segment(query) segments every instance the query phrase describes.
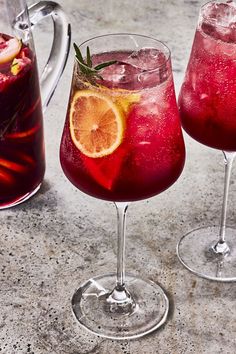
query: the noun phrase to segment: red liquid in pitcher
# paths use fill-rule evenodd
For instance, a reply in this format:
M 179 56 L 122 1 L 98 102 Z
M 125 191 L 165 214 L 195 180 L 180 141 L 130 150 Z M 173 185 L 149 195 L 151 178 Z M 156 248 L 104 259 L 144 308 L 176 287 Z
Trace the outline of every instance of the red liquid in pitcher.
M 168 68 L 163 68 L 162 75 L 156 72 L 150 73 L 137 67 L 136 62 L 131 65 L 127 62 L 131 56 L 132 52 L 110 52 L 96 55 L 93 59 L 94 64 L 115 59 L 119 62 L 108 67 L 102 71 L 103 81 L 97 81 L 97 86 L 85 83 L 81 77 L 75 72 L 64 130 L 61 143 L 60 154 L 61 163 L 64 173 L 75 186 L 87 194 L 99 198 L 112 201 L 133 201 L 147 198 L 155 195 L 163 191 L 176 181 L 180 174 L 184 165 L 185 153 L 173 86 L 172 77 Z M 73 113 L 71 118 L 72 109 L 80 115 L 84 108 L 93 117 L 100 114 L 101 105 L 108 106 L 120 117 L 122 134 L 119 138 L 119 146 L 105 156 L 88 156 L 80 145 L 76 146 L 76 140 L 72 137 Z M 156 50 L 154 64 L 159 65 L 157 56 L 160 54 Z M 94 137 L 98 134 L 95 123 L 94 128 Z M 74 131 L 77 135 L 81 138 L 79 131 Z M 78 96 L 78 105 L 74 103 Z M 143 56 L 142 50 L 137 54 Z M 96 102 L 102 103 L 96 107 Z
M 43 179 L 45 168 L 45 163 L 43 137 L 43 128 L 41 102 L 39 89 L 36 60 L 34 55 L 30 48 L 16 39 L 0 33 L 0 137 L 0 208 L 15 204 L 29 195 L 37 188 Z

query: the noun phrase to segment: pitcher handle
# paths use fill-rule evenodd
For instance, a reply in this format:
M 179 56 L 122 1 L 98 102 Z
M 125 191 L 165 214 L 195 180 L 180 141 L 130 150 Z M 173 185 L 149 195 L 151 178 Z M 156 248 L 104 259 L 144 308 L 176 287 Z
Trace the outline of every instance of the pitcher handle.
M 51 1 L 41 1 L 29 7 L 29 16 L 32 27 L 40 21 L 46 17 L 51 16 L 53 21 L 54 32 L 54 36 L 50 54 L 46 64 L 40 77 L 41 95 L 43 111 L 46 109 L 54 93 L 56 87 L 65 67 L 68 58 L 70 46 L 71 38 L 71 27 L 66 18 L 65 14 L 62 9 L 60 5 L 55 2 Z

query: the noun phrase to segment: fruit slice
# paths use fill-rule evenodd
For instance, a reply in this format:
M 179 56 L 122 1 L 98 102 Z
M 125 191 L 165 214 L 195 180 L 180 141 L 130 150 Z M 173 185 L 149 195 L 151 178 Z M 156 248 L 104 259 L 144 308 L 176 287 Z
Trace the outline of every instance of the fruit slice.
M 115 186 L 117 180 L 121 172 L 122 165 L 124 161 L 127 154 L 127 149 L 122 145 L 117 149 L 116 153 L 106 157 L 98 159 L 92 159 L 88 157 L 84 156 L 83 158 L 83 162 L 86 169 L 92 178 L 101 186 L 106 189 L 112 191 Z
M 10 61 L 14 59 L 20 51 L 21 47 L 21 41 L 14 37 L 4 42 L 1 42 L 0 45 L 0 64 L 3 64 Z
M 140 100 L 140 94 L 136 93 L 133 93 L 129 94 L 122 94 L 116 97 L 116 103 L 120 105 L 124 111 L 125 112 L 127 113 L 130 109 L 131 106 L 135 103 L 139 102 Z
M 85 155 L 89 157 L 96 158 L 106 156 L 112 154 L 122 142 L 124 130 L 124 118 L 122 113 L 118 106 L 108 97 L 102 94 L 88 90 L 76 91 L 73 98 L 70 110 L 70 131 L 72 139 L 76 147 Z
M 40 124 L 38 124 L 33 127 L 25 131 L 19 132 L 15 132 L 7 134 L 6 137 L 11 139 L 15 139 L 19 138 L 19 139 L 23 138 L 27 138 L 30 137 L 37 132 L 40 128 Z
M 130 110 L 130 108 L 134 103 L 138 103 L 140 100 L 141 96 L 139 92 L 137 91 L 132 90 L 132 91 L 125 89 L 114 88 L 110 89 L 105 86 L 101 84 L 98 85 L 98 86 L 102 93 L 109 95 L 109 92 L 112 92 L 114 102 L 126 113 Z M 91 83 L 85 82 L 84 81 L 84 85 L 88 87 L 88 91 L 91 86 L 92 86 Z
M 14 58 L 14 59 L 11 66 L 11 73 L 14 75 L 16 75 L 23 70 L 26 66 L 31 64 L 31 59 L 27 58 L 29 57 L 25 57 L 23 58 Z
M 27 167 L 23 165 L 12 161 L 1 158 L 0 159 L 0 167 L 3 167 L 7 169 L 12 171 L 21 173 L 25 172 L 26 168 Z
M 14 179 L 12 175 L 8 172 L 4 170 L 5 169 L 0 167 L 0 185 L 3 184 L 12 185 L 14 183 Z

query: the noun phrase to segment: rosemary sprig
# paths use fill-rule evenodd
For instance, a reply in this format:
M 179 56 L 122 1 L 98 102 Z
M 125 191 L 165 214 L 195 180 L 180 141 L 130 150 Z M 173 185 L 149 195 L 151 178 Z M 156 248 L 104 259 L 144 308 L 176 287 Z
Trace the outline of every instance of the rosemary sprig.
M 73 45 L 75 50 L 75 56 L 78 62 L 79 67 L 81 72 L 89 82 L 91 82 L 96 85 L 96 78 L 99 78 L 100 80 L 104 80 L 100 73 L 100 70 L 106 67 L 114 64 L 118 62 L 115 60 L 104 62 L 99 64 L 94 67 L 93 66 L 92 60 L 89 47 L 87 45 L 86 58 L 86 62 L 84 59 L 78 46 L 74 43 Z

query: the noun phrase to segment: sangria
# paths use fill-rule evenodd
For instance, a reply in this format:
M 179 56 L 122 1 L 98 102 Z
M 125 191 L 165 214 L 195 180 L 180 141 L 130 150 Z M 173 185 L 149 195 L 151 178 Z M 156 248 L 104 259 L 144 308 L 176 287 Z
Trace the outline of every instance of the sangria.
M 19 204 L 34 195 L 40 187 L 43 180 L 45 169 L 45 161 L 43 131 L 43 119 L 42 112 L 47 106 L 54 92 L 67 60 L 70 43 L 70 26 L 61 7 L 55 2 L 40 2 L 28 7 L 25 0 L 1 0 L 0 27 L 0 142 L 0 210 Z M 49 57 L 39 79 L 37 69 L 37 62 L 31 28 L 46 17 L 51 17 L 54 31 L 53 41 Z
M 76 61 L 67 118 L 61 144 L 60 154 L 62 167 L 67 177 L 75 186 L 93 197 L 113 201 L 133 201 L 147 198 L 155 195 L 163 191 L 176 181 L 182 170 L 184 162 L 184 149 L 181 131 L 176 111 L 176 102 L 172 79 L 169 63 L 165 64 L 166 59 L 159 49 L 141 49 L 137 54 L 130 51 L 116 51 L 97 54 L 91 57 L 95 66 L 100 63 L 114 60 L 118 62 L 103 69 L 101 73 L 103 79 L 97 78 L 96 85 L 86 82 L 79 72 L 79 65 Z M 155 69 L 159 66 L 161 67 L 157 76 Z M 150 68 L 155 72 L 149 73 Z
M 129 202 L 151 197 L 163 191 L 176 181 L 184 167 L 185 151 L 173 84 L 169 50 L 164 44 L 148 37 L 130 34 L 119 34 L 97 37 L 82 44 L 79 48 L 75 45 L 76 57 L 67 114 L 60 149 L 60 159 L 64 173 L 73 184 L 82 191 L 94 197 L 115 202 L 118 220 L 118 250 L 117 273 L 98 276 L 81 285 L 72 298 L 73 312 L 82 325 L 91 331 L 105 337 L 122 339 L 140 337 L 156 329 L 166 321 L 168 310 L 168 300 L 162 288 L 153 282 L 131 275 L 125 276 L 124 262 L 125 254 L 125 217 Z
M 30 48 L 17 38 L 9 36 L 5 34 L 0 34 L 0 109 L 1 113 L 0 124 L 0 206 L 2 207 L 19 202 L 21 199 L 26 197 L 29 192 L 36 190 L 42 181 L 45 169 L 42 111 L 38 80 L 36 59 L 34 54 Z
M 202 7 L 191 54 L 179 98 L 179 107 L 183 126 L 188 134 L 201 143 L 210 147 L 223 150 L 226 169 L 224 195 L 220 228 L 216 227 L 200 228 L 191 232 L 182 238 L 177 249 L 180 260 L 187 268 L 198 275 L 210 279 L 222 281 L 229 281 L 236 280 L 235 264 L 236 230 L 226 226 L 226 214 L 231 167 L 236 153 L 236 4 L 232 1 L 222 2 L 212 1 Z

